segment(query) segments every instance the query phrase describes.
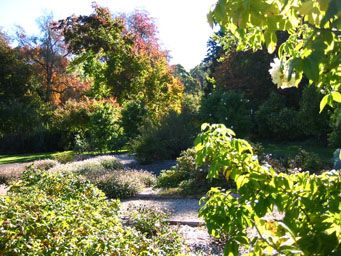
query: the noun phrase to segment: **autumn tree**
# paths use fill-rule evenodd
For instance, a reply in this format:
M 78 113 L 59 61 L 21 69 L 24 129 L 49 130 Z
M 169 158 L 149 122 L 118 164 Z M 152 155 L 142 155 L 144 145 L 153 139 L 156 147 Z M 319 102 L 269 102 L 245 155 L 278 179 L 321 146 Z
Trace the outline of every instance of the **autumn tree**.
M 72 16 L 60 21 L 56 29 L 62 32 L 69 50 L 76 56 L 72 63 L 74 68 L 81 70 L 86 77 L 92 79 L 92 96 L 96 98 L 115 97 L 119 103 L 131 100 L 139 100 L 156 116 L 164 114 L 170 109 L 179 110 L 181 106 L 182 85 L 179 80 L 174 77 L 168 64 L 166 52 L 162 51 L 157 40 L 157 31 L 152 19 L 145 13 L 137 12 L 129 16 L 113 16 L 108 9 L 95 5 L 93 14 L 86 16 Z
M 67 72 L 67 68 L 69 61 L 67 57 L 69 53 L 63 40 L 63 38 L 57 31 L 52 29 L 53 17 L 52 15 L 39 17 L 38 23 L 40 30 L 40 34 L 37 36 L 28 36 L 23 29 L 19 28 L 17 36 L 21 53 L 26 60 L 33 68 L 37 77 L 37 82 L 40 85 L 41 95 L 45 102 L 50 102 L 57 104 L 64 102 L 69 98 L 77 97 L 89 87 L 86 81 L 82 81 L 74 74 Z

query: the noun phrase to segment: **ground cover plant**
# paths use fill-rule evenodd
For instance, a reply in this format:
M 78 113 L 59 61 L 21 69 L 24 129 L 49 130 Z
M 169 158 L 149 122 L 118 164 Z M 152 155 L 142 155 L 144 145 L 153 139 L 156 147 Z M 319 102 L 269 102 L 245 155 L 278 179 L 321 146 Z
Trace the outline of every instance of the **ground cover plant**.
M 179 241 L 162 232 L 155 236 L 147 236 L 133 227 L 123 227 L 122 223 L 118 216 L 119 200 L 107 200 L 104 194 L 87 180 L 78 176 L 74 173 L 58 172 L 49 172 L 31 169 L 23 174 L 22 179 L 12 184 L 7 195 L 0 197 L 0 254 L 5 255 L 166 255 L 170 252 L 173 256 L 181 254 L 182 249 Z

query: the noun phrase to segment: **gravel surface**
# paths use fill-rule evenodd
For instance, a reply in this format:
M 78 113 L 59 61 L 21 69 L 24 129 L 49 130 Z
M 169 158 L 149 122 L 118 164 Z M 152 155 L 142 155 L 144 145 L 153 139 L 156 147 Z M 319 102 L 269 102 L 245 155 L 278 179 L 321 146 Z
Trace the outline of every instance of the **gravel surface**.
M 176 165 L 176 161 L 174 160 L 169 160 L 161 161 L 150 164 L 145 165 L 143 164 L 139 164 L 136 159 L 132 155 L 126 154 L 120 154 L 116 155 L 112 155 L 115 157 L 126 167 L 128 168 L 141 169 L 154 173 L 155 175 L 159 175 L 162 170 L 170 169 L 171 167 Z
M 197 199 L 163 199 L 159 198 L 155 199 L 133 199 L 135 198 L 122 201 L 122 210 L 123 212 L 127 211 L 131 208 L 143 206 L 145 207 L 161 209 L 165 211 L 170 213 L 170 220 L 181 220 L 191 222 L 202 222 L 202 220 L 198 218 L 199 203 Z
M 203 255 L 201 256 L 212 255 L 223 255 L 223 244 L 219 241 L 211 237 L 208 233 L 206 227 L 191 227 L 186 225 L 178 226 L 178 232 L 183 236 L 187 246 L 188 246 L 190 251 L 190 255 L 196 256 Z

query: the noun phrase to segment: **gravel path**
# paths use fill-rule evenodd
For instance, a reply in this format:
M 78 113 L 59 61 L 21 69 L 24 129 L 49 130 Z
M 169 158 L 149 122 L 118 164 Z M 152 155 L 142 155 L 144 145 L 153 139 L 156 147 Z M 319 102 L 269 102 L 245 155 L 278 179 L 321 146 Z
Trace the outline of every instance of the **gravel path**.
M 141 206 L 154 209 L 160 209 L 170 213 L 170 220 L 174 222 L 181 221 L 193 223 L 193 225 L 200 225 L 204 222 L 198 217 L 199 203 L 197 199 L 163 199 L 159 198 L 155 199 L 133 199 L 135 198 L 122 201 L 122 210 L 123 212 L 127 211 L 131 208 L 136 207 L 141 207 Z

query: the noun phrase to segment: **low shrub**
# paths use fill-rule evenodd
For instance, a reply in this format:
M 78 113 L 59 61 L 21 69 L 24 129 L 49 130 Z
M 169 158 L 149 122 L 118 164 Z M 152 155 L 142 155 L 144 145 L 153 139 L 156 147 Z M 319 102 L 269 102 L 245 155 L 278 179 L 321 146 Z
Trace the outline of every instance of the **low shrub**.
M 308 171 L 312 173 L 315 173 L 323 169 L 324 165 L 322 160 L 321 159 L 317 154 L 310 152 L 305 151 L 307 150 L 299 149 L 299 151 L 294 158 L 290 161 L 289 162 L 290 168 L 300 168 L 304 171 Z
M 48 170 L 54 167 L 59 164 L 59 162 L 55 160 L 49 159 L 46 159 L 42 160 L 38 160 L 33 162 L 32 166 L 34 169 L 47 170 Z
M 77 154 L 73 151 L 63 151 L 65 152 L 60 152 L 53 155 L 53 159 L 63 164 L 74 161 L 77 157 Z
M 74 172 L 78 174 L 82 175 L 88 178 L 92 177 L 96 177 L 105 173 L 111 170 L 117 169 L 121 169 L 124 167 L 123 166 L 115 157 L 111 156 L 98 156 L 100 157 L 96 157 L 89 159 L 84 160 L 55 166 L 55 167 L 50 169 L 50 171 L 55 172 L 61 171 L 62 172 Z
M 119 207 L 119 200 L 105 200 L 105 195 L 91 183 L 73 173 L 51 172 L 30 169 L 24 173 L 21 180 L 12 185 L 6 196 L 0 198 L 0 255 L 104 255 L 179 255 L 182 250 L 180 239 L 174 239 L 175 234 L 163 233 L 158 236 L 149 237 L 133 227 L 124 227 L 118 215 Z
M 9 185 L 11 182 L 16 180 L 20 178 L 21 174 L 24 172 L 25 168 L 7 167 L 9 168 L 2 168 L 0 171 L 0 184 L 2 184 Z
M 112 172 L 107 173 L 92 180 L 93 183 L 106 194 L 107 197 L 112 198 L 126 198 L 131 197 L 139 193 L 145 188 L 155 184 L 155 176 L 145 171 L 133 170 L 116 170 Z
M 154 243 L 150 246 L 158 249 L 166 254 L 159 254 L 161 255 L 175 255 L 182 250 L 183 246 L 183 240 L 181 236 L 177 233 L 176 229 L 172 229 L 166 221 L 169 217 L 169 214 L 165 212 L 160 209 L 143 207 L 138 207 L 129 209 L 128 217 L 130 225 L 148 237 L 153 239 Z
M 170 170 L 163 170 L 157 178 L 156 187 L 165 189 L 172 188 L 179 188 L 178 192 L 182 194 L 191 195 L 198 195 L 206 193 L 212 186 L 217 186 L 226 188 L 230 185 L 221 177 L 217 179 L 212 179 L 208 180 L 207 177 L 208 174 L 207 167 L 198 167 L 195 160 L 196 152 L 194 148 L 191 148 L 186 150 L 181 153 L 180 157 L 177 158 L 177 165 Z
M 159 188 L 173 188 L 178 187 L 181 182 L 186 179 L 190 177 L 189 173 L 184 172 L 176 170 L 177 169 L 172 169 L 170 170 L 165 170 L 161 171 L 160 175 L 157 177 L 157 181 L 156 186 Z

